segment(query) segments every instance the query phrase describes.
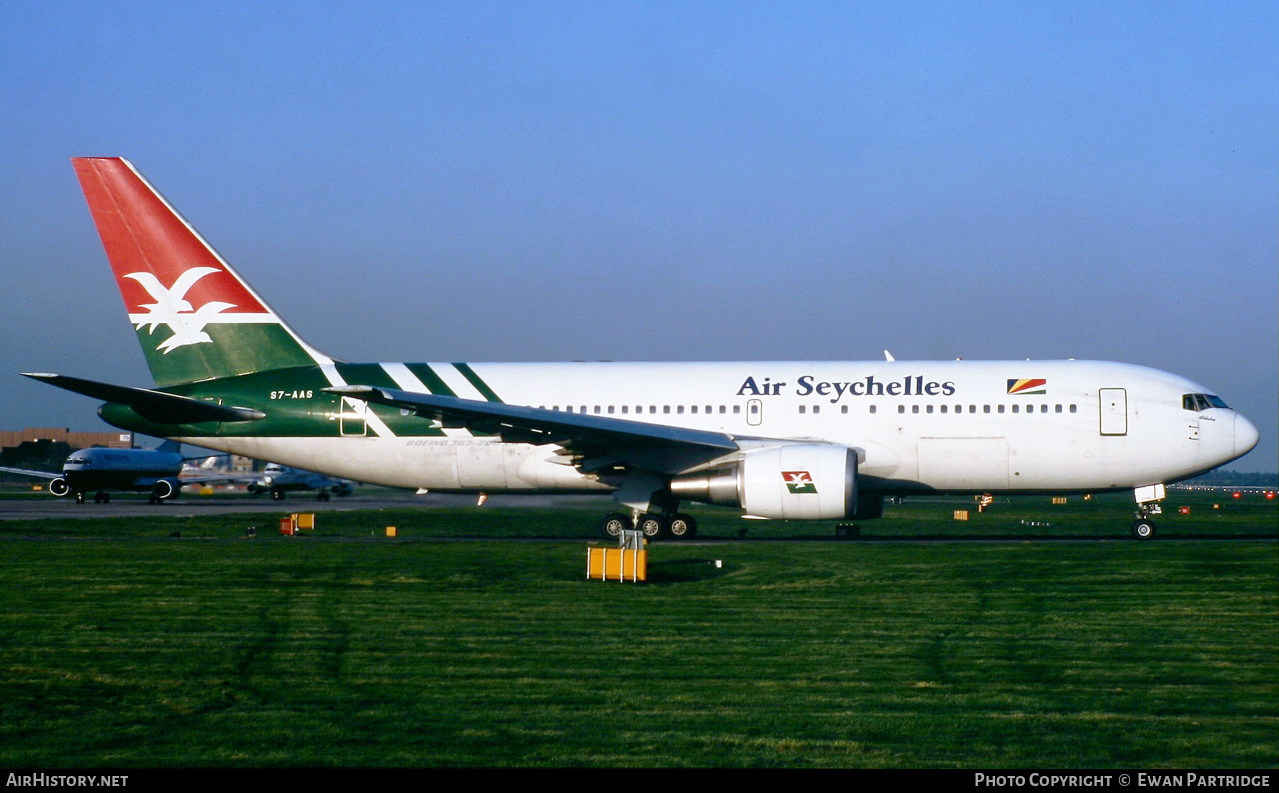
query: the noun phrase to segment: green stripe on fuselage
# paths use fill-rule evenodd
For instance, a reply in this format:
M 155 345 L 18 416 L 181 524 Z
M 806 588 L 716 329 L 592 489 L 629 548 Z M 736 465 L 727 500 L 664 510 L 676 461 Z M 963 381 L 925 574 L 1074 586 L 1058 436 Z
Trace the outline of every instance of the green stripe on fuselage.
M 488 401 L 493 402 L 501 403 L 502 401 L 496 394 L 473 370 L 467 363 L 453 363 L 458 370 Z
M 383 368 L 380 364 L 364 364 L 336 363 L 337 372 L 348 385 L 369 385 L 384 388 L 398 389 L 400 387 Z
M 424 363 L 404 364 L 428 389 L 432 394 L 446 396 L 457 397 L 457 395 L 438 375 L 430 366 Z M 497 434 L 492 432 L 482 432 L 472 429 L 471 434 L 477 437 L 491 437 Z
M 431 421 L 415 415 L 404 415 L 400 410 L 377 405 L 370 405 L 369 410 L 379 417 L 396 436 L 444 436 L 443 428 L 433 427 Z M 402 386 L 395 381 L 380 364 L 357 364 L 341 363 L 336 365 L 337 372 L 348 385 L 368 385 L 399 390 Z M 411 371 L 421 379 L 421 375 L 409 365 Z M 430 384 L 423 380 L 424 384 L 429 388 Z
M 412 363 L 404 365 L 427 387 L 431 394 L 447 396 L 457 396 L 434 371 L 431 367 L 424 363 Z

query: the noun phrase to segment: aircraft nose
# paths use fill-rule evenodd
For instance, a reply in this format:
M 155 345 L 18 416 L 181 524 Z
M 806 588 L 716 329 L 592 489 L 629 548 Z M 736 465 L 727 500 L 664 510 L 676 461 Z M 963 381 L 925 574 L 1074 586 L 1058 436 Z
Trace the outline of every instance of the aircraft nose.
M 1236 456 L 1242 456 L 1254 448 L 1259 440 L 1259 433 L 1253 424 L 1241 415 L 1236 414 L 1234 423 L 1235 451 Z

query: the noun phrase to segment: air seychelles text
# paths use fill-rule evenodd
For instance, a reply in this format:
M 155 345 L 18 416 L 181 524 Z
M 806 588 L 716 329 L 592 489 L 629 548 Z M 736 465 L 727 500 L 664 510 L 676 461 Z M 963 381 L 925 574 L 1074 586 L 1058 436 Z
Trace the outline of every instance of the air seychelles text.
M 951 396 L 957 389 L 952 381 L 941 382 L 925 380 L 923 376 L 908 376 L 887 381 L 878 380 L 872 375 L 860 380 L 843 382 L 819 381 L 812 375 L 805 375 L 798 378 L 792 391 L 787 391 L 788 383 L 783 381 L 773 382 L 768 376 L 757 381 L 753 376 L 747 378 L 736 392 L 738 396 L 772 396 L 792 393 L 796 396 L 815 395 L 828 398 L 833 405 L 846 395 L 858 397 L 865 396 Z

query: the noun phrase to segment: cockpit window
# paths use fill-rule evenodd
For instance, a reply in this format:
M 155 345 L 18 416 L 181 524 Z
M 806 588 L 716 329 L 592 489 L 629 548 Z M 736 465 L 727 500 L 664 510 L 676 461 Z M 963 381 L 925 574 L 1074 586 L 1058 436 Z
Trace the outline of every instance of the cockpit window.
M 1212 408 L 1228 408 L 1227 404 L 1218 396 L 1209 394 L 1187 394 L 1183 396 L 1183 409 L 1194 411 L 1200 411 Z

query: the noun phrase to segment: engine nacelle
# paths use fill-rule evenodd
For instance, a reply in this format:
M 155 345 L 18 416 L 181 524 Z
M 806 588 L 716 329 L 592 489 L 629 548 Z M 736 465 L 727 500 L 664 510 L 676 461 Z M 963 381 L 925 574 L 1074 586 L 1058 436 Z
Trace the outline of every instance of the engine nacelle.
M 71 493 L 71 488 L 66 479 L 61 477 L 51 480 L 48 484 L 48 490 L 50 494 L 56 497 L 63 497 Z
M 157 480 L 152 489 L 152 495 L 161 500 L 169 499 L 174 496 L 177 491 L 177 486 L 172 480 L 164 479 Z
M 779 519 L 812 520 L 853 518 L 857 513 L 857 456 L 854 450 L 841 446 L 796 444 L 768 448 L 750 452 L 729 468 L 702 474 L 674 478 L 670 485 L 671 492 L 678 498 L 741 507 L 748 515 Z

